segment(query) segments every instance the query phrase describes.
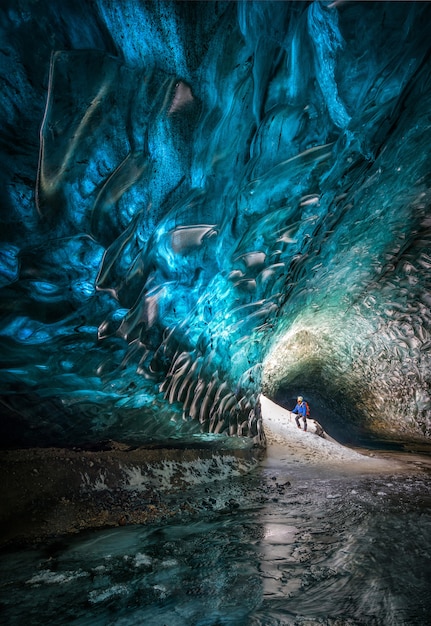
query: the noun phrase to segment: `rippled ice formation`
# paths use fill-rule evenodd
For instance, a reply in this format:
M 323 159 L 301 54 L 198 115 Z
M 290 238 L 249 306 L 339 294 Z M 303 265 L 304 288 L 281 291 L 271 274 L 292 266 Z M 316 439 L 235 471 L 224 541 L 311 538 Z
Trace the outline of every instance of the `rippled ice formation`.
M 351 626 L 423 626 L 427 624 L 431 608 L 429 593 L 431 544 L 430 483 L 424 476 L 355 477 L 343 480 L 293 477 L 282 470 L 265 470 L 260 485 L 250 478 L 216 486 L 209 494 L 203 490 L 194 494 L 202 509 L 199 517 L 183 518 L 155 526 L 117 528 L 83 535 L 25 551 L 3 553 L 0 564 L 2 621 L 12 626 L 24 624 L 93 624 L 171 626 L 296 626 L 300 625 Z
M 407 437 L 430 435 L 430 118 L 431 99 L 429 3 L 356 2 L 162 2 L 66 0 L 60 3 L 5 0 L 0 8 L 2 157 L 0 276 L 2 309 L 0 323 L 2 439 L 6 444 L 67 444 L 110 437 L 138 441 L 184 437 L 192 419 L 199 431 L 252 437 L 259 444 L 263 439 L 256 399 L 261 388 L 269 395 L 300 390 L 329 414 L 334 407 L 359 427 Z

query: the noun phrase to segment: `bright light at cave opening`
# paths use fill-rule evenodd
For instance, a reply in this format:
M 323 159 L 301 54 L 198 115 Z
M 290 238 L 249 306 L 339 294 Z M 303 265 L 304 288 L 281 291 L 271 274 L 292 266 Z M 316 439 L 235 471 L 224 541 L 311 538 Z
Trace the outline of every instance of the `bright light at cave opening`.
M 275 376 L 277 378 L 281 369 L 286 370 L 286 365 L 297 363 L 300 360 L 305 360 L 311 356 L 319 344 L 317 337 L 323 333 L 323 329 L 316 332 L 316 327 L 312 327 L 308 324 L 299 323 L 293 325 L 287 332 L 277 339 L 271 350 L 263 361 L 263 366 L 264 378 Z

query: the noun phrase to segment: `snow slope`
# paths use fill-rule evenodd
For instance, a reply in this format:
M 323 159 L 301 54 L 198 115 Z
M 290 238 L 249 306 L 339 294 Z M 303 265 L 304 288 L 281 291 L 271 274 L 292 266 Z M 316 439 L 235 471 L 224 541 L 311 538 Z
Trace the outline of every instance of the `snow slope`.
M 281 467 L 298 468 L 301 473 L 316 472 L 343 475 L 354 473 L 372 473 L 386 471 L 394 471 L 400 468 L 398 459 L 384 459 L 366 451 L 361 453 L 341 445 L 323 432 L 323 437 L 316 434 L 322 429 L 318 423 L 311 419 L 307 420 L 309 429 L 305 432 L 297 427 L 294 414 L 261 395 L 261 404 L 263 424 L 267 439 L 267 457 L 266 462 L 268 467 Z

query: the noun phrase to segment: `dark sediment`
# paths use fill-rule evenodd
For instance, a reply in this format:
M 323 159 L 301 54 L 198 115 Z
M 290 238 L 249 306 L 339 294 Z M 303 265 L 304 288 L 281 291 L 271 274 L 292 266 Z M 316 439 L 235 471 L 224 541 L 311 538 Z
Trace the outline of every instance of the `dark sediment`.
M 261 452 L 246 450 L 215 451 L 208 449 L 171 449 L 131 448 L 113 441 L 109 446 L 96 450 L 53 448 L 37 448 L 2 451 L 0 455 L 0 468 L 2 479 L 0 486 L 0 547 L 16 544 L 34 543 L 92 528 L 101 528 L 148 523 L 195 512 L 207 503 L 194 497 L 196 486 L 188 482 L 183 469 L 193 467 L 192 472 L 203 471 L 201 488 L 205 490 L 205 484 L 216 480 L 220 465 L 213 460 L 217 458 L 234 469 L 236 475 L 246 473 L 256 465 Z M 125 472 L 131 468 L 147 480 L 135 486 L 125 481 Z M 163 476 L 167 464 L 175 469 L 161 482 L 154 479 L 154 475 Z

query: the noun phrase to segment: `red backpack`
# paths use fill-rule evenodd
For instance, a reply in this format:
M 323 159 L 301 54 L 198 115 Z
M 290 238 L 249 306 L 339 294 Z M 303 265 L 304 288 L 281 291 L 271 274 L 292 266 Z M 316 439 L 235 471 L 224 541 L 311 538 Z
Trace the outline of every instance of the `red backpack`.
M 304 400 L 306 407 L 306 416 L 307 418 L 310 417 L 310 409 L 308 403 L 305 401 Z

